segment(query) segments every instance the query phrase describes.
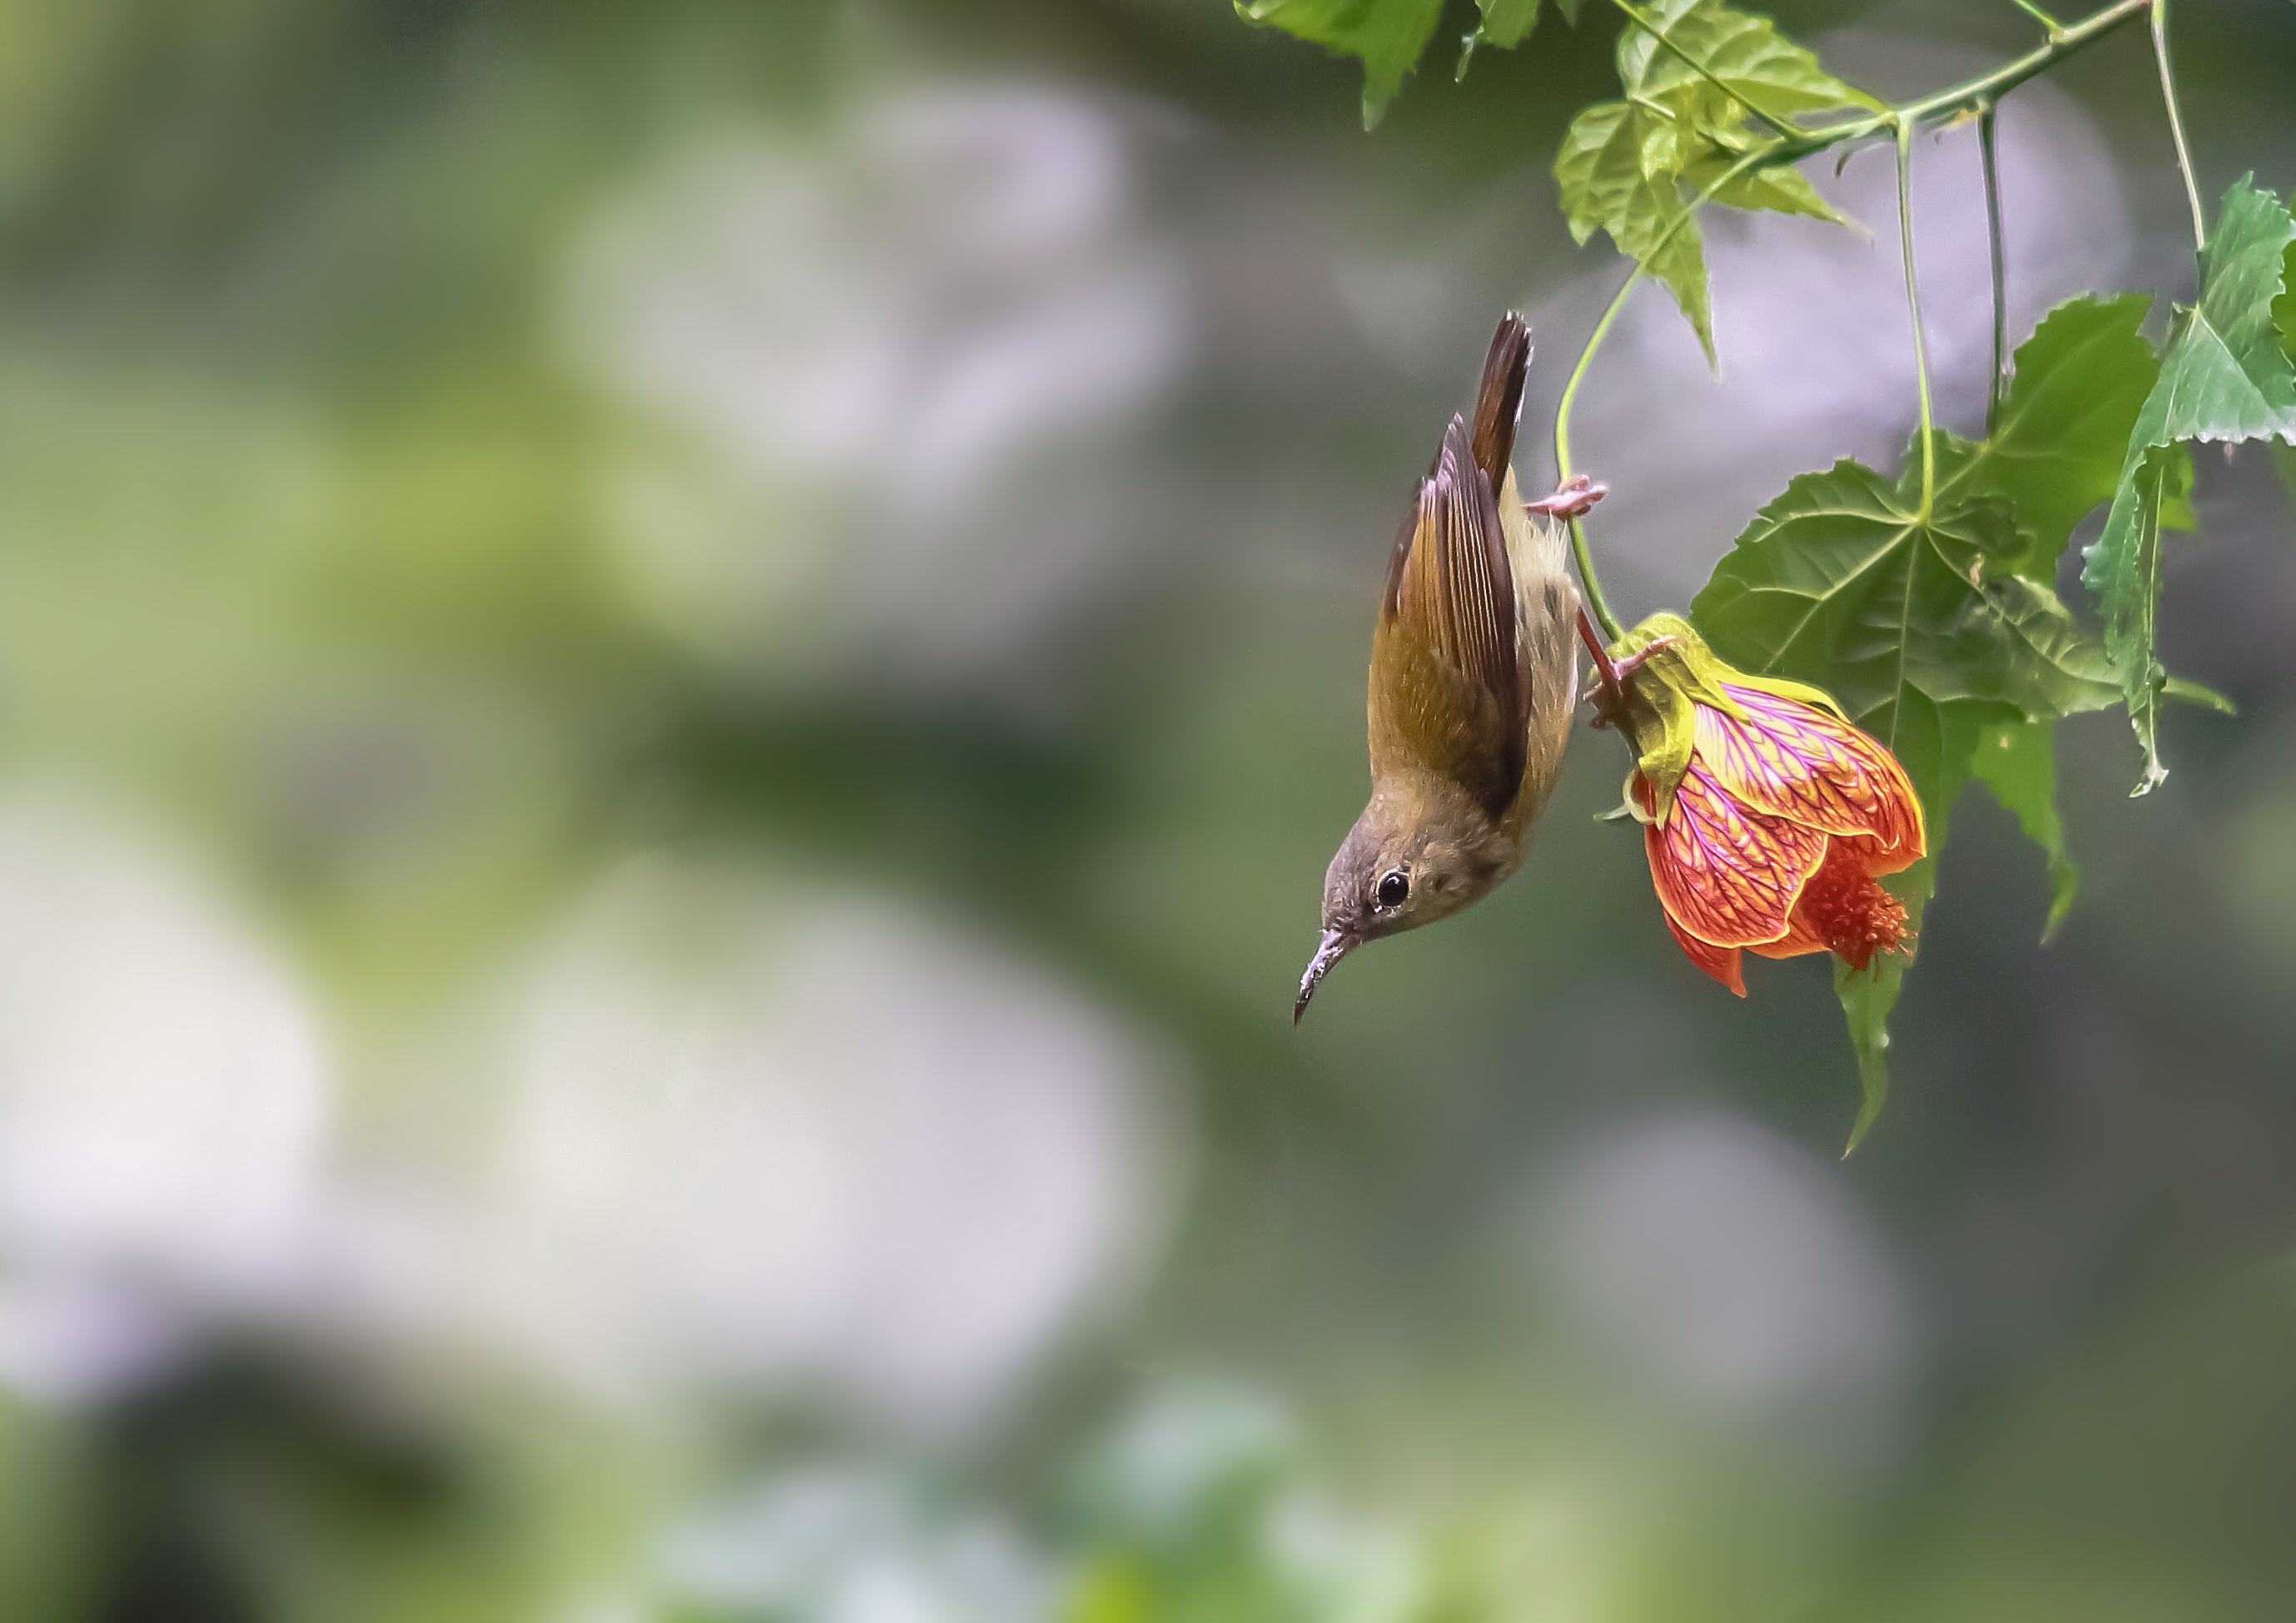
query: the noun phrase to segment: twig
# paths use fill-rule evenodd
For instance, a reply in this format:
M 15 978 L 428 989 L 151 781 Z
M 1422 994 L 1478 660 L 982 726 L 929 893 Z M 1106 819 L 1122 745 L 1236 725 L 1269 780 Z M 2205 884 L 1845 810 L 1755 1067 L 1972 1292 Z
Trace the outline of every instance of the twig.
M 1911 123 L 1899 125 L 1897 143 L 1897 166 L 1902 254 L 1908 307 L 1911 316 L 1919 400 L 1923 482 L 1919 517 L 1925 521 L 1931 514 L 1934 501 L 1935 476 L 1931 397 L 1917 279 L 1910 185 Z
M 1981 108 L 1979 122 L 1979 141 L 1987 214 L 1992 299 L 1992 361 L 1988 396 L 1986 422 L 1988 434 L 1994 432 L 2007 386 L 2005 287 L 2005 248 L 1996 143 L 1997 103 L 1989 100 Z
M 2191 212 L 2196 254 L 2205 254 L 2207 241 L 2205 217 L 2185 135 L 2169 59 L 2166 29 L 2166 0 L 2149 0 L 2151 32 L 2161 88 L 2179 169 Z

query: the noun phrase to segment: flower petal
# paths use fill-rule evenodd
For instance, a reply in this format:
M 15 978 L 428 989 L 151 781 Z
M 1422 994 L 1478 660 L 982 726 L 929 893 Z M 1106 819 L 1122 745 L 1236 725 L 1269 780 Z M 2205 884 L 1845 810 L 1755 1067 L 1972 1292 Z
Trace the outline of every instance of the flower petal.
M 1688 933 L 1718 947 L 1739 947 L 1775 940 L 1786 933 L 1792 908 L 1804 885 L 1824 859 L 1828 843 L 1825 833 L 1797 823 L 1750 811 L 1722 790 L 1701 760 L 1694 758 L 1679 785 L 1674 807 L 1664 827 L 1645 827 L 1645 846 L 1656 891 L 1671 921 Z M 1646 805 L 1650 791 L 1646 780 L 1637 785 Z
M 1742 954 L 1741 948 L 1715 947 L 1685 931 L 1663 908 L 1661 913 L 1675 940 L 1693 963 L 1742 998 L 1747 996 L 1742 977 Z
M 1696 707 L 1697 753 L 1720 785 L 1749 808 L 1833 834 L 1868 836 L 1873 843 L 1871 872 L 1895 872 L 1923 855 L 1925 840 L 1921 806 L 1900 765 L 1886 748 L 1854 725 L 1829 711 L 1790 697 L 1736 683 L 1724 683 L 1723 691 L 1745 711 L 1742 720 L 1705 704 Z
M 1826 943 L 1811 931 L 1801 910 L 1798 906 L 1791 920 L 1788 931 L 1776 940 L 1751 945 L 1746 949 L 1770 959 L 1783 959 L 1830 950 Z

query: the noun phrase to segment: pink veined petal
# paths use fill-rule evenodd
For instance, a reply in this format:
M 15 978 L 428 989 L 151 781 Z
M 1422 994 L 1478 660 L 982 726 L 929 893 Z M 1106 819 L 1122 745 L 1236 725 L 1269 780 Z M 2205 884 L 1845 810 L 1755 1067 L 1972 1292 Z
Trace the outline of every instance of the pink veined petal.
M 1923 855 L 1924 835 L 1920 804 L 1900 765 L 1882 745 L 1855 725 L 1814 706 L 1755 688 L 1725 683 L 1725 691 L 1747 714 L 1743 721 L 1702 704 L 1695 709 L 1695 750 L 1722 787 L 1751 809 L 1834 834 L 1866 836 L 1876 855 L 1891 864 L 1877 872 L 1892 872 Z
M 1686 932 L 1720 948 L 1774 941 L 1787 933 L 1791 913 L 1803 887 L 1825 857 L 1828 836 L 1815 828 L 1747 810 L 1720 788 L 1701 761 L 1693 758 L 1664 828 L 1645 827 L 1645 845 L 1655 889 L 1669 916 Z M 1644 781 L 1638 790 L 1648 804 L 1648 786 Z

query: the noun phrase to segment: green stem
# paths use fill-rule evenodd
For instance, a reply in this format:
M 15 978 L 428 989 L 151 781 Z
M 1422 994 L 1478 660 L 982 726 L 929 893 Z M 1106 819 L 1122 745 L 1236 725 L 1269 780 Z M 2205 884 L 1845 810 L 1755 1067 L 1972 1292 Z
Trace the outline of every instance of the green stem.
M 1871 116 L 1811 131 L 1781 146 L 1775 161 L 1794 161 L 1845 142 L 1866 139 L 1895 128 L 1900 120 L 1917 123 L 1975 108 L 2026 82 L 2123 24 L 2148 12 L 2157 0 L 2120 0 L 2077 23 L 2059 27 L 2041 46 L 1988 72 Z
M 1910 187 L 1911 122 L 1901 122 L 1897 132 L 1897 166 L 1902 255 L 1907 301 L 1912 322 L 1919 401 L 1923 483 L 1919 516 L 1925 522 L 1933 510 L 1935 482 L 1932 409 L 1923 320 L 1918 291 Z
M 1632 0 L 1612 0 L 1631 23 L 1651 35 L 1657 45 L 1683 62 L 1726 98 L 1742 102 L 1759 119 L 1782 138 L 1792 139 L 1803 133 L 1744 98 L 1669 37 L 1661 26 L 1648 17 Z
M 2063 25 L 2047 12 L 2028 0 L 2013 0 L 2013 4 L 2042 24 L 2052 37 L 2062 32 Z
M 2005 392 L 2007 379 L 2005 301 L 2005 247 L 1996 144 L 1997 103 L 1988 101 L 1981 109 L 1979 123 L 1979 139 L 1988 225 L 1992 303 L 1992 362 L 1988 394 L 1986 422 L 1988 437 L 1996 426 Z
M 1554 438 L 1558 482 L 1567 481 L 1571 473 L 1569 428 L 1577 397 L 1596 353 L 1624 307 L 1628 296 L 1644 276 L 1644 261 L 1637 261 L 1608 304 L 1588 338 L 1566 383 L 1557 408 Z M 1568 521 L 1572 551 L 1588 607 L 1607 639 L 1614 641 L 1623 635 L 1623 627 L 1609 607 L 1594 567 L 1581 520 L 1575 517 Z M 1660 235 L 1644 259 L 1656 257 L 1689 222 L 1698 209 L 1740 176 L 1762 164 L 1777 148 L 1774 145 L 1746 153 L 1714 180 Z
M 2205 254 L 2207 235 L 2205 217 L 2185 135 L 2170 64 L 2167 37 L 2165 0 L 2149 0 L 2151 33 L 2164 102 L 2178 164 L 2191 213 L 2196 254 Z

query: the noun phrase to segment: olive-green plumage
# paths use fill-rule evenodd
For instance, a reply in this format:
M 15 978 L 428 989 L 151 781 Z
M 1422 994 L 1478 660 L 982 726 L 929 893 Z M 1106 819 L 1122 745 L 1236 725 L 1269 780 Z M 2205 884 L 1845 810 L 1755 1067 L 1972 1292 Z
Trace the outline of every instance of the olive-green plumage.
M 1528 325 L 1512 312 L 1500 323 L 1487 359 L 1472 422 L 1455 414 L 1399 530 L 1374 626 L 1367 709 L 1372 797 L 1328 866 L 1322 908 L 1323 941 L 1301 983 L 1295 1020 L 1324 972 L 1353 947 L 1446 917 L 1484 896 L 1521 865 L 1529 831 L 1554 783 L 1577 698 L 1575 624 L 1578 608 L 1562 528 L 1522 503 L 1509 463 L 1531 347 Z M 1568 510 L 1601 495 L 1583 488 L 1536 506 Z

